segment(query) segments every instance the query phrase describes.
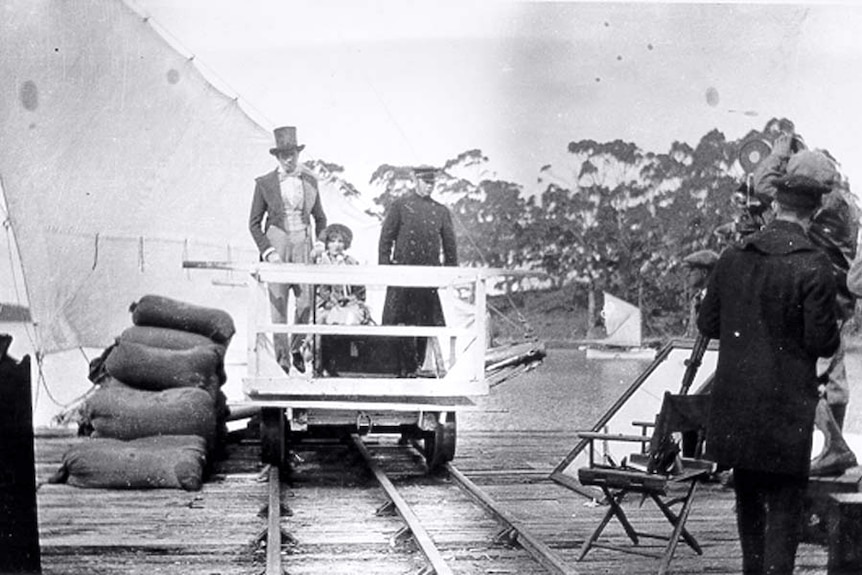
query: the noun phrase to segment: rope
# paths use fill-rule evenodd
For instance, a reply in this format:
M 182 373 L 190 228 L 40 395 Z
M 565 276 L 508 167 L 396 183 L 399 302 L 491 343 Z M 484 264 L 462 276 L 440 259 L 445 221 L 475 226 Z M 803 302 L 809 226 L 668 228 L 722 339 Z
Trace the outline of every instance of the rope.
M 16 304 L 21 307 L 27 307 L 29 314 L 29 298 L 26 294 L 26 282 L 22 288 L 19 284 L 17 276 L 15 272 L 15 262 L 20 260 L 20 254 L 15 254 L 14 247 L 17 246 L 12 221 L 5 204 L 5 197 L 2 176 L 0 176 L 0 199 L 4 200 L 0 203 L 0 207 L 3 211 L 3 220 L 2 224 L 6 232 L 7 259 L 10 269 L 10 276 Z M 37 341 L 37 335 L 34 329 L 32 329 L 32 323 L 24 323 L 24 332 L 32 349 L 37 350 L 41 348 Z M 35 398 L 38 399 L 38 390 Z
M 41 351 L 42 347 L 38 340 L 38 335 L 33 325 L 31 316 L 31 322 L 23 322 L 24 332 L 30 346 L 34 351 L 34 359 L 37 374 L 34 389 L 33 410 L 35 411 L 39 404 L 42 389 L 49 400 L 57 406 L 66 409 L 79 401 L 89 393 L 92 389 L 77 397 L 68 403 L 63 403 L 56 398 L 49 387 L 44 371 L 44 356 Z M 25 300 L 29 311 L 29 298 L 22 294 L 22 291 L 26 292 L 26 282 L 23 288 L 19 285 L 19 280 L 15 272 L 15 263 L 20 257 L 20 253 L 17 258 L 12 246 L 17 246 L 12 222 L 5 204 L 5 196 L 2 192 L 3 188 L 2 176 L 0 179 L 0 206 L 3 218 L 2 225 L 6 233 L 7 260 L 11 271 L 10 276 L 16 304 L 25 308 Z M 96 240 L 96 252 L 98 252 L 98 234 Z M 94 261 L 94 268 L 98 258 L 97 254 Z

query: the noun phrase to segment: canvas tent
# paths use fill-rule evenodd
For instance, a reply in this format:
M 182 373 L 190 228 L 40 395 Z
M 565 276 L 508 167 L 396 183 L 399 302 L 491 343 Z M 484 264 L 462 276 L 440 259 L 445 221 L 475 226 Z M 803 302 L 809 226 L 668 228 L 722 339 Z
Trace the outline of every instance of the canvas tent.
M 10 223 L 15 236 L 29 290 L 30 306 L 45 352 L 81 346 L 104 346 L 126 324 L 128 304 L 144 293 L 159 292 L 194 301 L 212 301 L 191 274 L 181 269 L 182 259 L 254 261 L 257 256 L 246 225 L 254 177 L 274 168 L 275 162 L 267 152 L 272 145 L 272 133 L 251 120 L 235 100 L 217 91 L 198 70 L 193 59 L 172 48 L 142 17 L 118 0 L 89 0 L 73 2 L 20 0 L 4 2 L 0 22 L 0 71 L 4 80 L 0 95 L 0 169 Z M 324 184 L 322 194 L 329 219 L 351 225 L 360 241 L 376 234 L 377 221 L 351 206 L 335 187 Z
M 243 278 L 222 278 L 182 269 L 183 260 L 254 262 L 258 256 L 246 225 L 254 178 L 274 168 L 271 127 L 254 122 L 235 99 L 219 91 L 202 75 L 193 58 L 168 43 L 145 18 L 119 0 L 8 0 L 0 4 L 0 183 L 5 199 L 6 223 L 18 245 L 2 254 L 19 254 L 28 300 L 7 302 L 28 305 L 35 327 L 34 348 L 44 354 L 77 348 L 103 348 L 130 324 L 129 305 L 149 292 L 226 310 L 235 316 L 239 330 L 233 352 L 243 356 L 245 291 L 228 286 Z M 356 238 L 354 252 L 367 262 L 373 256 L 379 222 L 345 199 L 337 186 L 323 180 L 320 192 L 329 221 L 352 226 Z M 283 122 L 297 124 L 302 138 L 302 118 L 287 118 Z

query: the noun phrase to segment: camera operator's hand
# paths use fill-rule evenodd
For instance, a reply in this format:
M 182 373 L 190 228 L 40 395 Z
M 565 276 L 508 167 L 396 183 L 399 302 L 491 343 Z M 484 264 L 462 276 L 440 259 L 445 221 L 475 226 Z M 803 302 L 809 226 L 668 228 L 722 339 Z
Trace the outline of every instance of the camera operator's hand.
M 790 133 L 783 132 L 773 141 L 772 153 L 784 158 L 788 158 L 793 152 L 793 144 L 794 136 Z

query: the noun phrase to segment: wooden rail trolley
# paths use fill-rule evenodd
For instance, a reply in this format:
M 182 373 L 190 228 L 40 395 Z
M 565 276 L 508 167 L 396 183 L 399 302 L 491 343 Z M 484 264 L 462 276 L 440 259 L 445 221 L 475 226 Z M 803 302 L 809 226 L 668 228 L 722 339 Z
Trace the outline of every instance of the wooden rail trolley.
M 440 467 L 454 458 L 456 441 L 456 412 L 476 407 L 470 398 L 489 394 L 485 373 L 487 337 L 486 300 L 489 279 L 505 275 L 528 275 L 524 272 L 485 268 L 369 265 L 339 266 L 282 263 L 259 263 L 248 266 L 185 261 L 184 267 L 241 270 L 249 272 L 248 293 L 247 374 L 243 381 L 244 401 L 237 408 L 260 407 L 262 456 L 264 462 L 281 465 L 287 462 L 290 443 L 309 437 L 362 435 L 370 433 L 400 433 L 403 440 L 416 442 L 422 449 L 429 471 Z M 276 283 L 314 286 L 313 294 L 323 285 L 365 285 L 373 315 L 380 318 L 386 287 L 435 287 L 440 294 L 448 326 L 392 325 L 329 325 L 315 322 L 314 313 L 309 324 L 296 324 L 290 312 L 286 323 L 273 323 L 269 307 L 269 286 Z M 419 376 L 404 377 L 392 366 L 399 340 L 417 337 L 428 337 L 428 354 L 434 354 L 436 369 L 420 371 Z M 304 335 L 314 357 L 303 373 L 280 366 L 275 356 L 274 334 Z M 335 376 L 321 369 L 328 342 L 337 342 L 342 356 Z

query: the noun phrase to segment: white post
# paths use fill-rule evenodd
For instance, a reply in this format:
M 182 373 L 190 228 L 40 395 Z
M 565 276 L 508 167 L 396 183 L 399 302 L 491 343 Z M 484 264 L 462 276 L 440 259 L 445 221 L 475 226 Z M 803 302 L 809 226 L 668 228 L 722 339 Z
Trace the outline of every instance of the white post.
M 474 324 L 476 329 L 476 339 L 474 369 L 474 378 L 478 381 L 484 381 L 485 375 L 485 353 L 487 344 L 486 337 L 486 285 L 487 277 L 478 272 L 474 279 L 475 283 L 475 298 L 474 307 L 476 315 Z

